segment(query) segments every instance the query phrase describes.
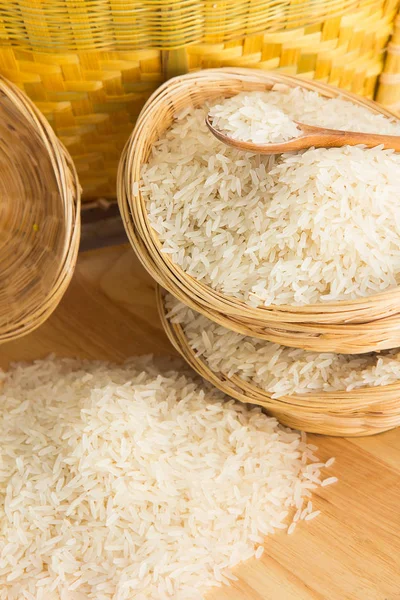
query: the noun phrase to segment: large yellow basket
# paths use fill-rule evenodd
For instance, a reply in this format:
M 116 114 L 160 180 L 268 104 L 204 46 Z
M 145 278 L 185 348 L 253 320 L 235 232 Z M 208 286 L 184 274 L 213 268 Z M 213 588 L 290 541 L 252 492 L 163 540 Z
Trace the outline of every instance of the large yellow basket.
M 171 76 L 205 68 L 227 66 L 279 70 L 284 73 L 319 80 L 368 97 L 374 97 L 377 79 L 383 68 L 385 50 L 398 6 L 398 0 L 250 0 L 155 0 L 145 3 L 133 0 L 40 0 L 0 0 L 0 73 L 23 89 L 48 119 L 75 162 L 86 199 L 115 196 L 116 174 L 120 154 L 143 105 L 154 89 Z

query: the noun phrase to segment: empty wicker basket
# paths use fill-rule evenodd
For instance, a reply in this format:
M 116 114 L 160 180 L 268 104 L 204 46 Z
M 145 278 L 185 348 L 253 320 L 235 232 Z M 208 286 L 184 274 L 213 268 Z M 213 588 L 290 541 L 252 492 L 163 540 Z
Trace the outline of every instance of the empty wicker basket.
M 0 201 L 0 343 L 25 335 L 40 325 L 51 313 L 57 305 L 67 287 L 72 275 L 77 255 L 80 233 L 80 190 L 75 170 L 69 156 L 42 115 L 25 95 L 4 79 L 0 77 L 0 158 L 1 162 Z
M 205 360 L 192 349 L 181 325 L 170 321 L 167 317 L 162 287 L 157 288 L 157 305 L 164 328 L 172 344 L 194 370 L 224 393 L 240 401 L 260 405 L 284 424 L 291 427 L 314 433 L 336 436 L 363 436 L 376 434 L 400 426 L 400 383 L 374 387 L 363 387 L 349 391 L 315 392 L 302 395 L 296 394 L 274 398 L 262 389 L 234 375 L 229 377 L 221 372 L 213 372 Z
M 279 83 L 315 90 L 329 98 L 341 95 L 355 103 L 392 118 L 392 114 L 370 101 L 314 81 L 305 81 L 300 78 L 261 72 L 257 70 L 228 68 L 204 71 L 175 78 L 160 87 L 147 102 L 121 158 L 118 180 L 118 198 L 121 212 L 127 233 L 132 245 L 145 267 L 160 284 L 184 303 L 218 323 L 240 333 L 276 342 L 285 345 L 317 351 L 328 351 L 354 354 L 397 347 L 400 341 L 400 287 L 376 295 L 351 301 L 298 306 L 283 305 L 254 308 L 237 299 L 225 296 L 189 276 L 163 252 L 156 233 L 150 225 L 144 200 L 140 194 L 133 195 L 134 182 L 140 182 L 141 167 L 148 159 L 153 144 L 164 130 L 171 125 L 175 111 L 187 106 L 200 106 L 208 99 L 231 96 L 241 91 L 270 89 L 274 84 Z

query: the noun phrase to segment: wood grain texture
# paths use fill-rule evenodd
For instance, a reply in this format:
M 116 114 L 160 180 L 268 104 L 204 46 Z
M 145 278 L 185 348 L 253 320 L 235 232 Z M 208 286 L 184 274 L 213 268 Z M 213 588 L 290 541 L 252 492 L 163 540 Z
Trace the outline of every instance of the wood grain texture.
M 400 431 L 394 430 L 379 436 L 354 440 L 313 436 L 309 437 L 320 447 L 319 454 L 323 460 L 336 455 L 336 463 L 330 471 L 341 479 L 338 484 L 320 490 L 315 497 L 315 506 L 323 511 L 321 516 L 311 523 L 301 523 L 293 536 L 279 534 L 266 539 L 264 555 L 260 561 L 248 561 L 236 570 L 239 580 L 230 588 L 218 589 L 209 594 L 208 600 L 400 600 Z M 139 264 L 130 248 L 123 246 L 102 249 L 81 254 L 76 272 L 69 290 L 56 311 L 42 327 L 28 336 L 0 347 L 0 364 L 5 367 L 11 360 L 39 358 L 55 351 L 58 355 L 117 360 L 139 353 L 153 352 L 160 355 L 174 353 L 162 330 L 156 311 L 153 282 Z

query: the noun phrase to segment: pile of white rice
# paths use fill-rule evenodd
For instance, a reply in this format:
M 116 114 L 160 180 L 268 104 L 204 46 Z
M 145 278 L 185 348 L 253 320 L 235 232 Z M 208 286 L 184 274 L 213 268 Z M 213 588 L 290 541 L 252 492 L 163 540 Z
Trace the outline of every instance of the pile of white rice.
M 168 294 L 166 298 L 168 317 L 172 322 L 181 324 L 189 345 L 198 357 L 202 358 L 214 373 L 223 373 L 227 378 L 235 375 L 267 392 L 275 399 L 285 395 L 302 394 L 323 391 L 349 391 L 360 387 L 386 385 L 400 381 L 400 360 L 399 349 L 387 351 L 381 354 L 348 355 L 331 353 L 318 353 L 290 348 L 233 332 L 213 322 L 192 310 Z
M 400 156 L 389 150 L 348 147 L 337 149 L 311 149 L 301 153 L 271 157 L 247 154 L 222 144 L 208 130 L 204 121 L 208 107 L 184 110 L 154 146 L 148 163 L 142 169 L 140 185 L 133 186 L 134 195 L 140 189 L 145 199 L 150 222 L 161 242 L 163 251 L 188 274 L 228 296 L 234 296 L 252 305 L 291 304 L 299 305 L 356 298 L 373 294 L 396 286 L 400 270 L 400 189 L 399 182 Z M 290 114 L 300 120 L 338 128 L 369 130 L 381 133 L 400 134 L 400 125 L 341 99 L 327 100 L 312 92 L 297 89 L 285 92 L 279 91 L 267 93 L 268 101 L 282 108 L 290 107 Z
M 202 597 L 209 587 L 234 579 L 229 569 L 240 561 L 262 554 L 264 537 L 278 529 L 293 531 L 299 519 L 311 520 L 319 513 L 312 507 L 311 494 L 321 483 L 320 469 L 333 463 L 321 463 L 314 455 L 315 447 L 307 445 L 305 435 L 285 428 L 256 408 L 250 409 L 229 399 L 186 374 L 169 369 L 160 371 L 148 357 L 122 365 L 49 359 L 29 365 L 15 365 L 2 378 L 0 425 L 2 440 L 0 448 L 0 600 L 153 600 L 157 599 L 192 600 Z M 337 478 L 329 477 L 321 485 L 333 483 Z

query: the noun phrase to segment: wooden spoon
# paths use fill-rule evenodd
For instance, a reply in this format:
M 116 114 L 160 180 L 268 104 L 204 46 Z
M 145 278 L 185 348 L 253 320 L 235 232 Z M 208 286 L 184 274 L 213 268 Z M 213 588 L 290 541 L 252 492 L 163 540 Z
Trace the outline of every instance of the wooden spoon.
M 302 150 L 312 147 L 320 148 L 341 147 L 347 145 L 353 146 L 361 144 L 369 148 L 375 147 L 379 145 L 383 145 L 385 149 L 393 149 L 400 152 L 400 136 L 394 136 L 329 129 L 305 124 L 295 121 L 293 122 L 300 128 L 300 135 L 285 142 L 270 144 L 259 144 L 251 142 L 247 142 L 234 139 L 216 129 L 212 124 L 210 115 L 206 116 L 206 124 L 214 136 L 222 142 L 241 150 L 253 153 L 264 154 L 278 154 Z

